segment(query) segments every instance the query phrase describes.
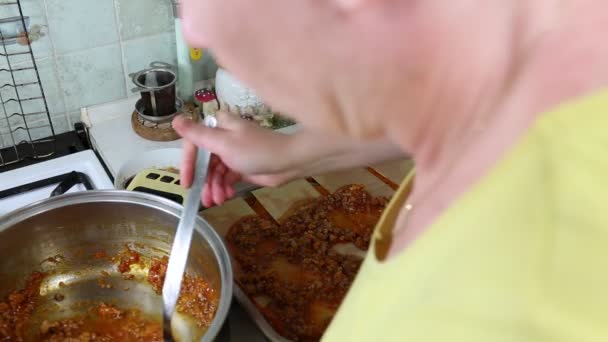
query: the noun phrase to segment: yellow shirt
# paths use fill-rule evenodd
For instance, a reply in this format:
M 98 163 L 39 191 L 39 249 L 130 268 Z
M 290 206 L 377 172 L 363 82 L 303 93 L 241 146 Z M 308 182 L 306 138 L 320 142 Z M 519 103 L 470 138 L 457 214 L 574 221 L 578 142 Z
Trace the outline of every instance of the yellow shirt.
M 520 142 L 480 181 L 437 220 L 422 236 L 400 255 L 385 262 L 376 260 L 374 243 L 350 292 L 324 337 L 324 341 L 462 341 L 470 342 L 531 341 L 561 341 L 565 342 L 608 341 L 608 196 L 608 91 L 563 106 L 541 117 Z M 392 226 L 406 196 L 404 182 L 381 221 L 374 236 L 378 239 L 383 226 Z

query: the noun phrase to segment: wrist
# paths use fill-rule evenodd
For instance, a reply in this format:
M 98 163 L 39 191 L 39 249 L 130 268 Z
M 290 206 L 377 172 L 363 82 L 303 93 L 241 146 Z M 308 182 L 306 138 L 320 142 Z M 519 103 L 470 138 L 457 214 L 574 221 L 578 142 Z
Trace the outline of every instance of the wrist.
M 276 159 L 274 171 L 276 173 L 292 173 L 296 170 L 299 170 L 306 163 L 301 159 L 305 158 L 306 148 L 306 140 L 301 132 L 296 132 L 298 133 L 288 134 L 276 133 L 278 138 L 275 145 L 275 152 L 271 153 L 272 158 Z

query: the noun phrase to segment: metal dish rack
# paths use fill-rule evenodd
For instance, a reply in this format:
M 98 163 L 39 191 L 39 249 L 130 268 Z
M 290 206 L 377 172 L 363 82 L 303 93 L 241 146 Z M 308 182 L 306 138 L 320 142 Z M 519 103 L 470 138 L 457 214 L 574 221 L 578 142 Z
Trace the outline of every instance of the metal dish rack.
M 56 139 L 46 99 L 33 53 L 28 31 L 29 27 L 29 17 L 24 16 L 20 0 L 0 1 L 0 10 L 18 12 L 19 15 L 0 19 L 0 100 L 2 113 L 0 113 L 0 139 L 4 139 L 4 148 L 0 148 L 0 167 L 16 163 L 28 159 L 43 159 L 53 156 L 56 151 Z

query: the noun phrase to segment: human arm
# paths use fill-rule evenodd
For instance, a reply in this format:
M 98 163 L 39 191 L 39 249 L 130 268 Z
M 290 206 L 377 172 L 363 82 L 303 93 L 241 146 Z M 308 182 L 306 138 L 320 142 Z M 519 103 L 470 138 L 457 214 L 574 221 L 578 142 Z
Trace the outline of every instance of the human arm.
M 405 156 L 404 152 L 387 140 L 359 141 L 351 138 L 307 130 L 303 130 L 291 135 L 277 133 L 222 112 L 218 115 L 219 128 L 210 129 L 182 118 L 174 120 L 174 127 L 185 140 L 183 161 L 181 167 L 181 183 L 187 187 L 191 184 L 196 146 L 207 149 L 214 154 L 212 160 L 208 177 L 202 196 L 203 205 L 208 206 L 222 203 L 234 195 L 234 184 L 241 180 L 263 186 L 276 186 L 294 179 L 321 173 L 375 163 Z

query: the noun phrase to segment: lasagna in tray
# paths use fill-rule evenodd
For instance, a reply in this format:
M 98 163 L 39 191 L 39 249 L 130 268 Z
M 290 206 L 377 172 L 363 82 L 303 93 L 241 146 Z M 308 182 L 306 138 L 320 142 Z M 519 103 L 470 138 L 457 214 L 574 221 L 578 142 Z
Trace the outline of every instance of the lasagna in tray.
M 321 337 L 353 282 L 367 250 L 373 230 L 387 203 L 387 198 L 371 196 L 361 185 L 347 185 L 332 194 L 297 204 L 293 207 L 277 222 L 271 219 L 257 216 L 244 217 L 231 226 L 226 237 L 227 244 L 234 261 L 236 281 L 266 319 L 279 334 L 292 341 L 317 341 Z

